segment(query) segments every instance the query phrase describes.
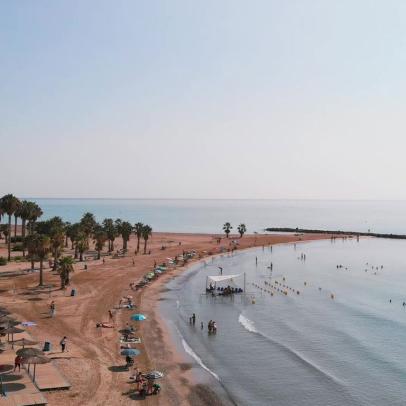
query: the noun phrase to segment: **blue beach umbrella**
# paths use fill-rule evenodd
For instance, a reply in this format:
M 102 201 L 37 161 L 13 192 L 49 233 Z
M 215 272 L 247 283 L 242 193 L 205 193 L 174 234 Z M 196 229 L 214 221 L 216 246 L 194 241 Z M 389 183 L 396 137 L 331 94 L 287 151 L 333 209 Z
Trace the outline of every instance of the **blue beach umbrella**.
M 134 314 L 131 316 L 131 320 L 137 321 L 141 321 L 146 320 L 147 317 L 145 315 L 141 314 Z
M 129 348 L 127 349 L 123 349 L 120 354 L 123 356 L 136 356 L 140 354 L 140 351 L 136 349 L 133 349 Z

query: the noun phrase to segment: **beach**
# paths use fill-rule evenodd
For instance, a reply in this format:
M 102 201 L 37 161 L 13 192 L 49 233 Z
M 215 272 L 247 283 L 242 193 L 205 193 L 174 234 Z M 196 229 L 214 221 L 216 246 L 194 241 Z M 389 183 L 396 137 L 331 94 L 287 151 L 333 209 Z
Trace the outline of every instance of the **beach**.
M 45 393 L 49 405 L 60 405 L 68 403 L 74 405 L 130 404 L 137 397 L 129 380 L 129 372 L 123 370 L 124 359 L 119 354 L 119 334 L 117 330 L 125 326 L 134 310 L 115 310 L 114 318 L 115 329 L 96 328 L 96 323 L 109 321 L 108 311 L 115 308 L 123 296 L 132 295 L 138 311 L 147 315 L 147 320 L 139 323 L 133 322 L 142 341 L 140 345 L 141 355 L 136 358 L 136 365 L 143 371 L 153 369 L 162 370 L 166 376 L 161 380 L 162 390 L 158 396 L 148 396 L 143 402 L 148 405 L 167 404 L 180 405 L 227 404 L 226 400 L 219 398 L 211 389 L 200 384 L 195 380 L 187 359 L 177 348 L 159 312 L 160 297 L 165 291 L 165 284 L 184 271 L 186 267 L 179 267 L 164 274 L 147 287 L 134 293 L 129 287 L 130 282 L 136 282 L 153 269 L 154 263 L 159 264 L 185 251 L 194 250 L 204 256 L 218 253 L 218 247 L 212 235 L 197 234 L 154 233 L 149 241 L 150 255 L 133 255 L 137 239 L 132 235 L 129 244 L 127 257 L 115 259 L 107 257 L 104 264 L 102 260 L 86 261 L 88 270 L 84 270 L 84 263 L 77 263 L 67 292 L 59 290 L 59 276 L 51 273 L 49 269 L 45 269 L 45 285 L 53 285 L 50 289 L 37 290 L 38 274 L 0 278 L 1 302 L 21 320 L 35 321 L 37 326 L 26 329 L 34 338 L 42 342 L 47 341 L 53 343 L 49 356 L 71 384 L 70 390 Z M 297 241 L 306 241 L 330 238 L 325 235 L 259 235 L 245 235 L 240 239 L 232 235 L 230 239 L 222 238 L 220 245 L 228 250 L 231 239 L 239 242 L 238 249 L 243 249 Z M 29 268 L 29 263 L 14 263 L 1 268 L 0 272 L 11 271 L 17 272 Z M 59 341 L 64 336 L 68 337 L 68 351 L 62 354 L 59 348 Z M 56 317 L 48 318 L 48 306 L 52 299 L 56 305 Z M 68 295 L 72 288 L 77 289 L 77 296 L 72 297 Z M 122 246 L 119 238 L 115 240 L 116 247 Z M 0 255 L 5 254 L 2 246 Z

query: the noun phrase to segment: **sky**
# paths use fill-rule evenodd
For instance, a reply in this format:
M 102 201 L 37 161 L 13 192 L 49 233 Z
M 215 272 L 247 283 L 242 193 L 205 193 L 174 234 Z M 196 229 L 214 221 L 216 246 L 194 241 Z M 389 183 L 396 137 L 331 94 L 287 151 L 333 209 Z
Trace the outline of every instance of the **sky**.
M 1 0 L 0 7 L 0 194 L 11 193 L 24 197 L 218 198 L 359 199 L 406 199 L 404 180 L 406 169 L 406 1 L 340 0 L 213 0 L 123 1 Z

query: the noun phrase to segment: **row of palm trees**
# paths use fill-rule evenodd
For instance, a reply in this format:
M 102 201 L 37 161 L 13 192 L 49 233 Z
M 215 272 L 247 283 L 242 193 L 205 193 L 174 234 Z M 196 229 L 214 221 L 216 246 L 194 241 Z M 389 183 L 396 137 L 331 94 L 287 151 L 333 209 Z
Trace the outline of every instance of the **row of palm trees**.
M 2 228 L 1 230 L 5 236 L 8 249 L 8 260 L 10 260 L 11 254 L 11 245 L 12 223 L 12 216 L 14 216 L 14 238 L 17 234 L 17 221 L 19 217 L 22 222 L 22 237 L 26 237 L 27 223 L 28 220 L 28 232 L 32 233 L 34 225 L 38 218 L 42 216 L 43 213 L 40 207 L 34 202 L 24 200 L 20 200 L 12 194 L 7 194 L 0 199 L 0 221 L 3 216 L 8 216 L 8 226 Z
M 227 238 L 229 238 L 229 233 L 230 235 L 231 231 L 233 228 L 230 222 L 226 222 L 223 226 L 223 230 L 226 235 Z M 245 233 L 247 229 L 245 224 L 241 223 L 242 224 L 238 225 L 237 230 L 240 236 L 241 239 Z
M 2 228 L 8 247 L 8 261 L 11 257 L 11 217 L 15 216 L 14 236 L 17 236 L 17 219 L 21 218 L 22 227 L 23 257 L 27 256 L 26 251 L 31 262 L 31 268 L 34 269 L 35 261 L 39 261 L 40 266 L 39 279 L 39 285 L 43 286 L 43 264 L 50 254 L 53 258 L 53 270 L 59 272 L 62 288 L 69 283 L 69 275 L 73 270 L 73 265 L 76 258 L 83 262 L 83 255 L 89 248 L 92 239 L 99 258 L 107 241 L 109 254 L 114 250 L 114 240 L 121 235 L 123 243 L 122 249 L 126 252 L 131 234 L 134 233 L 137 239 L 137 247 L 135 253 L 138 254 L 140 250 L 140 240 L 144 239 L 144 254 L 147 254 L 147 245 L 149 238 L 152 234 L 152 228 L 139 222 L 134 225 L 120 219 L 105 218 L 100 225 L 96 220 L 94 214 L 86 212 L 78 223 L 65 222 L 57 216 L 45 221 L 36 221 L 43 214 L 41 209 L 35 202 L 22 201 L 10 194 L 0 199 L 0 220 L 3 215 L 8 215 L 8 226 Z M 62 256 L 64 248 L 68 247 L 69 239 L 75 256 Z

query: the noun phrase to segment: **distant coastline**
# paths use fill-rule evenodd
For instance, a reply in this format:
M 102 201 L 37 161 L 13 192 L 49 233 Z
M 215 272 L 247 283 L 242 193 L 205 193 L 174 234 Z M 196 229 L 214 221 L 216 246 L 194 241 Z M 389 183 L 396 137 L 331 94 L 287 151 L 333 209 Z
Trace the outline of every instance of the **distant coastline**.
M 383 233 L 361 232 L 350 231 L 334 230 L 305 229 L 297 228 L 277 228 L 266 228 L 265 231 L 270 232 L 281 232 L 311 234 L 322 234 L 339 235 L 354 236 L 359 237 L 363 236 L 380 238 L 401 239 L 406 239 L 406 235 L 401 234 Z

